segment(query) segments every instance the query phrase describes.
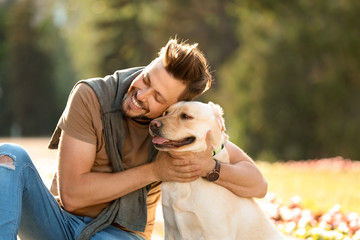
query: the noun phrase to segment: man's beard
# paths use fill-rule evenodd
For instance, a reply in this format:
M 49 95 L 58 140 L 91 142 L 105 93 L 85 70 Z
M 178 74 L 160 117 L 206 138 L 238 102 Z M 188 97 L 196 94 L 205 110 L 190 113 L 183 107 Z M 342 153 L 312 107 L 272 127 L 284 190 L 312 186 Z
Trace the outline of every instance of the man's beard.
M 135 121 L 148 122 L 149 122 L 154 119 L 148 117 L 144 115 L 139 115 L 141 116 L 137 116 L 129 117 Z
M 154 119 L 144 116 L 149 112 L 148 110 L 144 113 L 136 116 L 132 116 L 128 114 L 125 108 L 127 107 L 131 108 L 128 106 L 124 106 L 124 104 L 128 96 L 129 96 L 130 98 L 129 93 L 125 94 L 125 95 L 123 99 L 122 106 L 121 110 L 124 116 L 133 119 L 135 121 L 145 122 L 149 122 Z

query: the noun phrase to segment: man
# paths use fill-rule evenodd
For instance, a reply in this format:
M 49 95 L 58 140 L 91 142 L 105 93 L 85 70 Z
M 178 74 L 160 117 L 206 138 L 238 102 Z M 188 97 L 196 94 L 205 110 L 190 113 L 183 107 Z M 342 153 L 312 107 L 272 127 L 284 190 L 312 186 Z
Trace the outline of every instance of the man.
M 50 143 L 50 148 L 58 148 L 58 158 L 59 164 L 57 176 L 54 180 L 51 191 L 57 200 L 57 203 L 43 185 L 25 151 L 17 146 L 5 144 L 0 149 L 0 181 L 0 210 L 6 214 L 0 214 L 0 239 L 15 239 L 22 211 L 19 235 L 27 239 L 150 239 L 155 219 L 155 209 L 160 197 L 160 182 L 165 181 L 189 182 L 208 175 L 216 166 L 209 147 L 204 153 L 187 154 L 185 158 L 173 159 L 166 153 L 158 153 L 154 150 L 148 130 L 149 121 L 159 116 L 171 105 L 181 100 L 191 100 L 206 91 L 212 80 L 205 58 L 195 45 L 189 45 L 172 38 L 160 52 L 158 57 L 145 68 L 135 68 L 118 71 L 113 75 L 103 78 L 82 81 L 75 86 L 69 98 L 68 103 Z M 231 164 L 222 164 L 220 178 L 215 183 L 227 188 L 239 196 L 248 197 L 263 197 L 267 190 L 267 184 L 254 162 L 238 147 L 229 142 L 226 146 L 230 156 Z M 2 167 L 6 163 L 11 169 Z

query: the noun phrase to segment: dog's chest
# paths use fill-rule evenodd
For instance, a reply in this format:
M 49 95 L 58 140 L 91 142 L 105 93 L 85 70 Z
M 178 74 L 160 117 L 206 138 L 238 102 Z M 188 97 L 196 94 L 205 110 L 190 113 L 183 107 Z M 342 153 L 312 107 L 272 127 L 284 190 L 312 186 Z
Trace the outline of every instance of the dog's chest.
M 224 211 L 221 206 L 225 206 L 229 202 L 227 194 L 223 193 L 229 193 L 229 196 L 235 196 L 226 189 L 216 184 L 203 179 L 199 179 L 190 183 L 163 183 L 162 188 L 162 201 L 165 224 L 165 231 L 166 239 L 184 239 L 191 240 L 208 239 L 206 240 L 222 239 L 221 236 L 217 236 L 219 228 L 210 226 L 216 226 L 221 223 L 231 227 L 227 222 L 230 215 L 230 209 Z M 223 236 L 225 231 L 221 231 L 220 231 Z M 226 239 L 235 239 L 233 238 L 225 238 Z
M 173 211 L 192 211 L 196 212 L 203 207 L 202 205 L 212 199 L 214 200 L 216 193 L 216 188 L 220 188 L 215 184 L 203 179 L 199 179 L 190 183 L 186 183 L 170 182 L 162 183 L 162 202 L 163 206 L 173 209 Z
M 184 201 L 188 201 L 191 196 L 192 189 L 190 183 L 167 182 L 166 182 L 162 184 L 162 204 L 165 205 L 169 207 L 173 205 L 174 203 Z

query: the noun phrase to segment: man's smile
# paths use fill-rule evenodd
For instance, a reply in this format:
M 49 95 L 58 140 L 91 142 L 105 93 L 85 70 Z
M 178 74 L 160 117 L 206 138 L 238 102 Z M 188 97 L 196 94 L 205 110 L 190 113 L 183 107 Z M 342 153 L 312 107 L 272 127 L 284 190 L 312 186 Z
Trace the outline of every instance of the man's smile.
M 144 109 L 141 105 L 136 98 L 136 93 L 135 93 L 131 96 L 130 100 L 131 102 L 136 108 L 144 110 Z

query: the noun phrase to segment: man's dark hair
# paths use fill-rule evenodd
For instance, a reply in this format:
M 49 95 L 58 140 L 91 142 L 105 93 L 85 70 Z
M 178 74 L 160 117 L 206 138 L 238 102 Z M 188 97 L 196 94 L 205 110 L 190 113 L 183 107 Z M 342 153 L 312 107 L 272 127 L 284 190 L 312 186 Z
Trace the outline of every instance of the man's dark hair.
M 181 95 L 178 100 L 192 100 L 196 97 L 200 95 L 210 88 L 213 79 L 211 75 L 210 70 L 204 55 L 198 48 L 198 44 L 197 43 L 190 45 L 184 42 L 179 42 L 176 38 L 169 40 L 165 47 L 162 48 L 159 53 L 159 57 L 162 58 L 163 64 L 167 72 L 177 79 L 184 83 L 187 87 L 185 91 Z

